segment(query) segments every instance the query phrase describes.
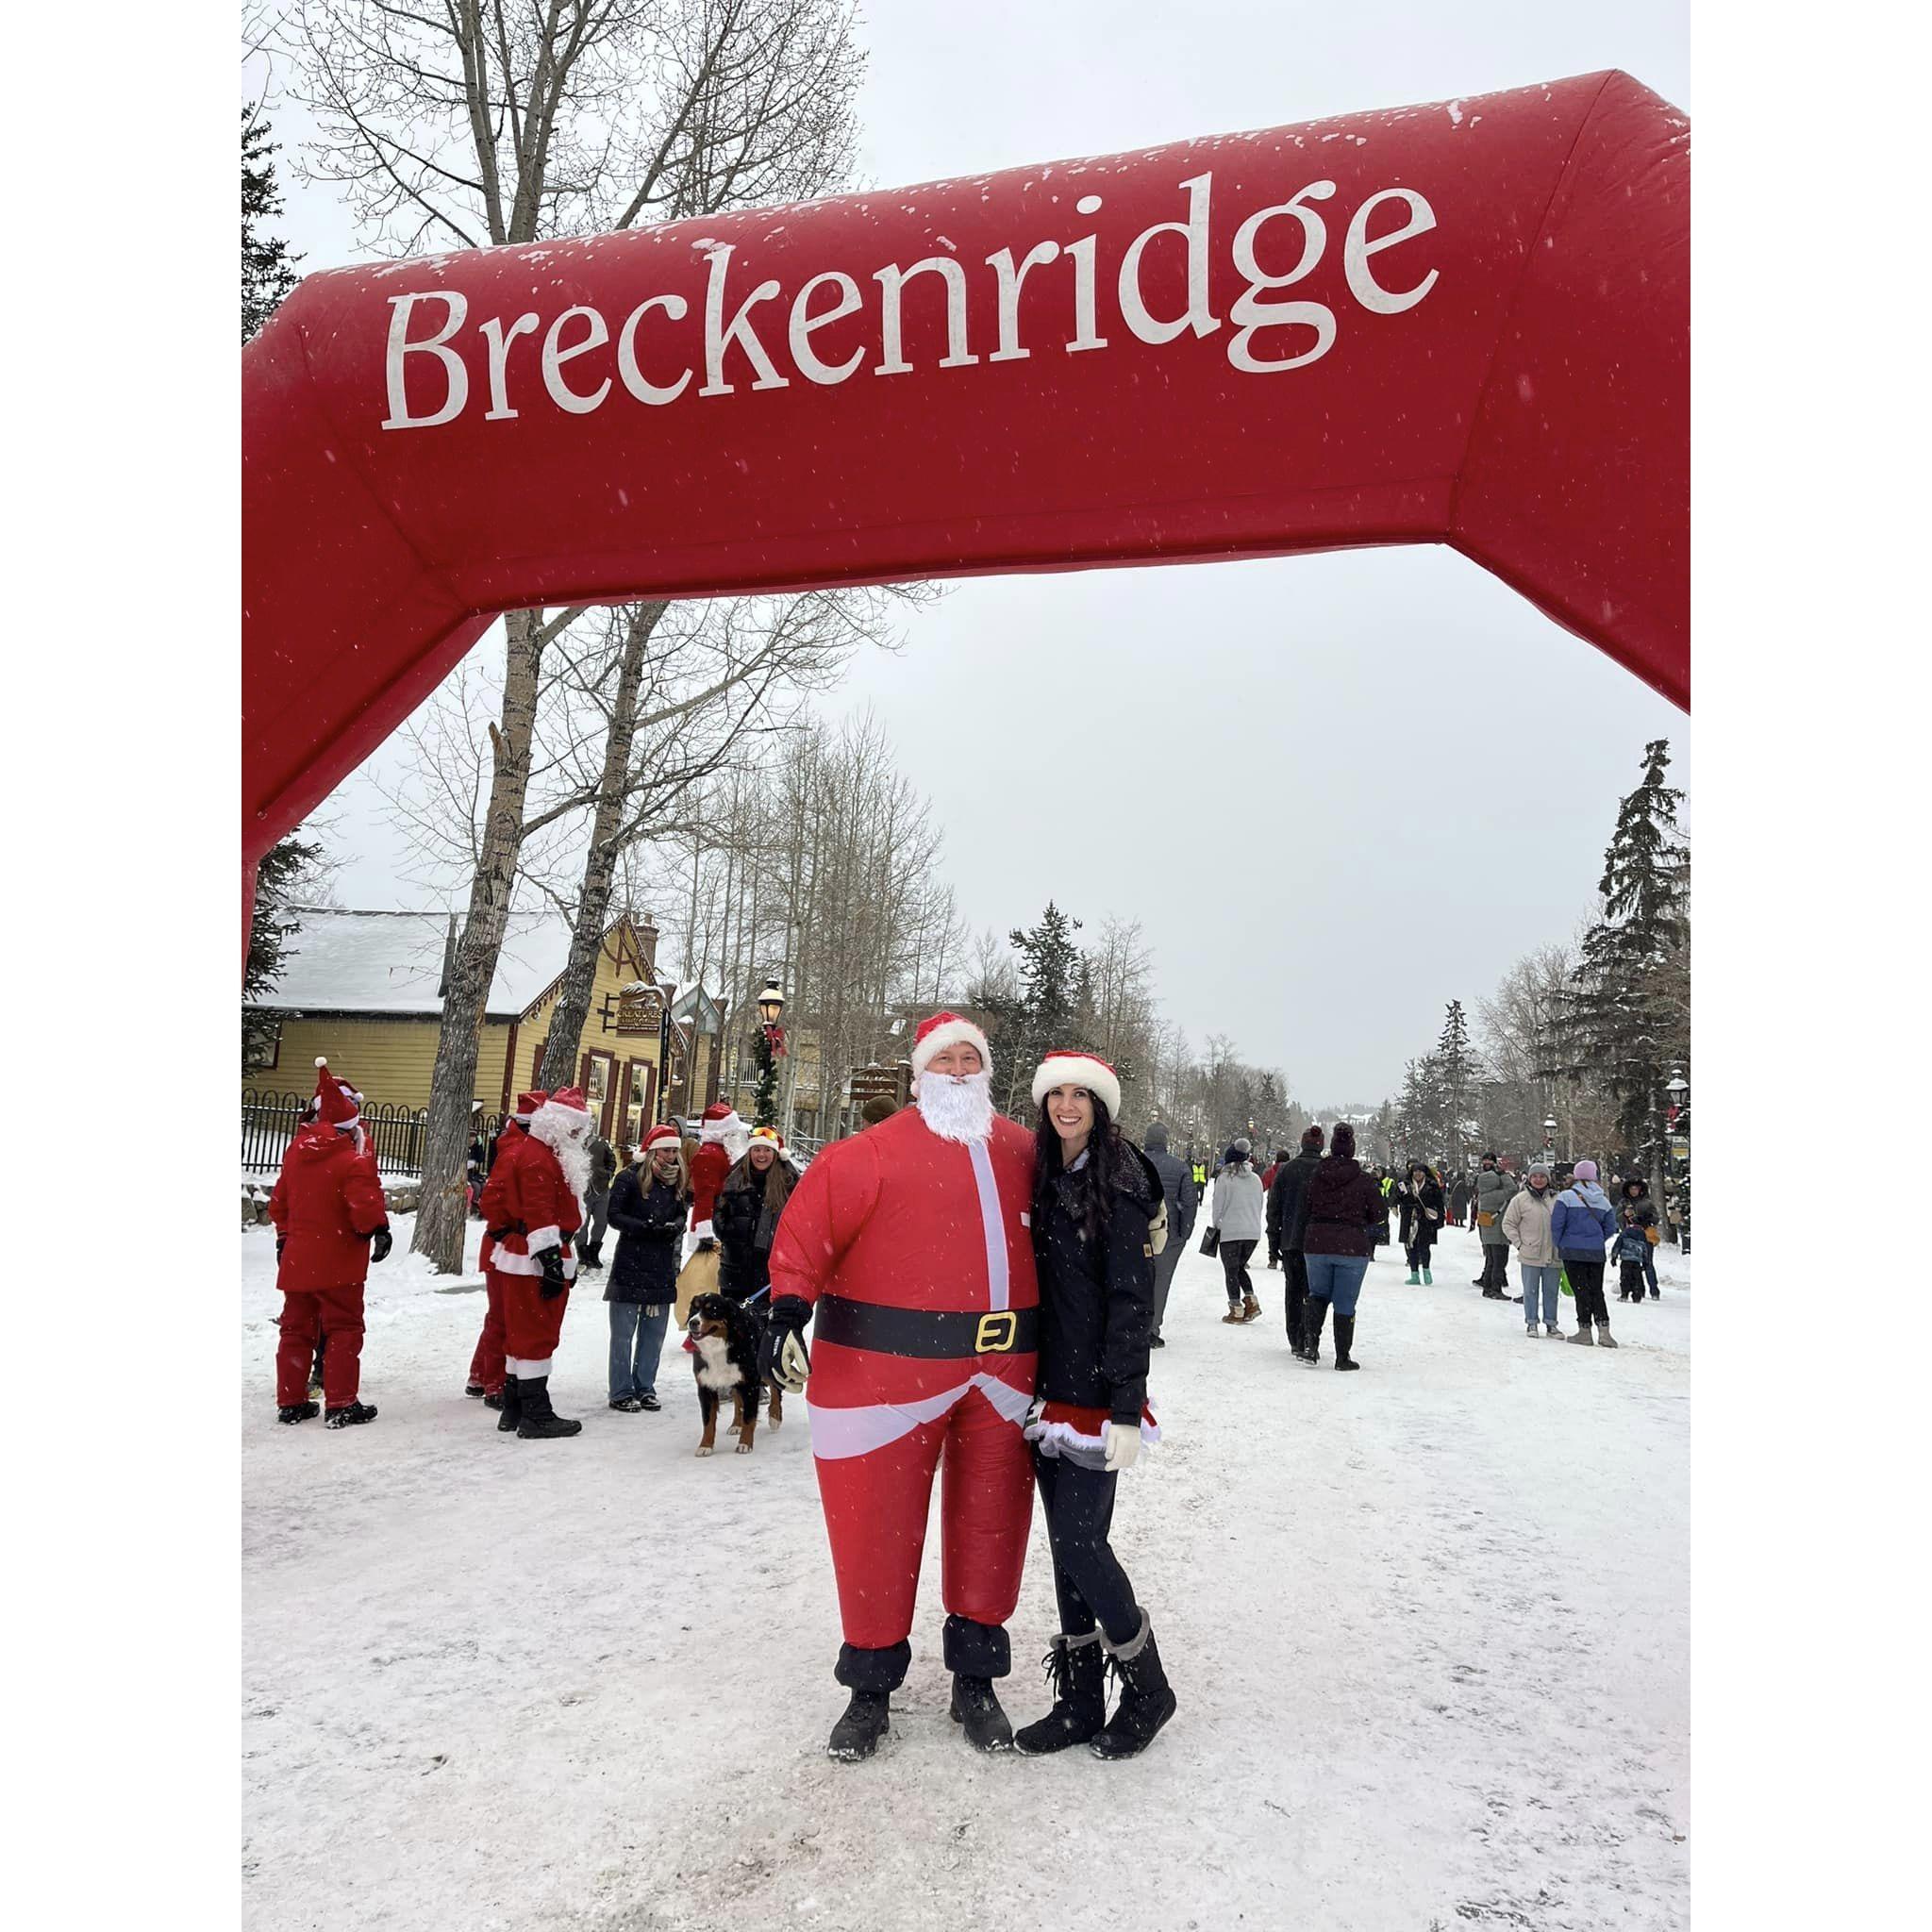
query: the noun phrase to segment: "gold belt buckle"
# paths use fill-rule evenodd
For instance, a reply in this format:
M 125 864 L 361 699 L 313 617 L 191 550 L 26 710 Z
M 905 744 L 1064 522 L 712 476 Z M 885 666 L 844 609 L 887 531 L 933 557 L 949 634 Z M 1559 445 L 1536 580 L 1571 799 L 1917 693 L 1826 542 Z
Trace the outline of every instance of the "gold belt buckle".
M 1017 1340 L 1017 1310 L 990 1311 L 979 1318 L 975 1338 L 975 1351 L 979 1354 L 1012 1351 Z

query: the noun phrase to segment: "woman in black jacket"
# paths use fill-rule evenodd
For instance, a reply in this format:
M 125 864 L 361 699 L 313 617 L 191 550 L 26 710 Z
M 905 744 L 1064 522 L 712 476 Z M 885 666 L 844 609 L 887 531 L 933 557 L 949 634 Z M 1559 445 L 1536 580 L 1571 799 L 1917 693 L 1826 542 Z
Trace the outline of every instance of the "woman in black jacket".
M 1121 1092 L 1114 1070 L 1094 1056 L 1057 1052 L 1040 1065 L 1031 1088 L 1040 1107 L 1032 1230 L 1040 1287 L 1038 1397 L 1026 1434 L 1035 1445 L 1036 1476 L 1046 1518 L 1061 1626 L 1045 1662 L 1057 1694 L 1050 1713 L 1014 1737 L 1020 1751 L 1038 1756 L 1084 1741 L 1102 1758 L 1124 1757 L 1141 1751 L 1176 1708 L 1144 1610 L 1108 1541 L 1118 1474 L 1136 1461 L 1144 1431 L 1158 1441 L 1145 1392 L 1154 1294 L 1150 1223 L 1162 1203 L 1158 1174 L 1112 1123 Z M 1123 1690 L 1112 1719 L 1106 1716 L 1102 1649 L 1112 1658 Z
M 751 1301 L 769 1288 L 769 1257 L 778 1220 L 795 1179 L 794 1170 L 782 1157 L 782 1139 L 774 1127 L 761 1126 L 753 1129 L 747 1153 L 732 1168 L 721 1187 L 713 1210 L 712 1228 L 720 1249 L 719 1291 L 738 1303 Z
M 1357 1162 L 1354 1126 L 1343 1121 L 1333 1129 L 1329 1156 L 1318 1164 L 1303 1193 L 1298 1227 L 1309 1274 L 1300 1359 L 1318 1364 L 1321 1334 L 1331 1303 L 1335 1311 L 1335 1368 L 1341 1372 L 1359 1368 L 1351 1355 L 1358 1297 L 1378 1229 L 1386 1234 L 1387 1204 L 1377 1186 Z
M 624 1413 L 661 1409 L 654 1383 L 676 1291 L 683 1230 L 689 1215 L 690 1181 L 676 1130 L 666 1124 L 649 1129 L 627 1169 L 616 1178 L 608 1196 L 608 1222 L 619 1234 L 603 1297 L 608 1307 L 610 1334 L 608 1373 L 609 1407 Z
M 1432 1252 L 1442 1218 L 1444 1203 L 1441 1182 L 1424 1162 L 1413 1162 L 1395 1192 L 1400 1208 L 1400 1234 L 1409 1270 L 1407 1285 L 1430 1285 Z

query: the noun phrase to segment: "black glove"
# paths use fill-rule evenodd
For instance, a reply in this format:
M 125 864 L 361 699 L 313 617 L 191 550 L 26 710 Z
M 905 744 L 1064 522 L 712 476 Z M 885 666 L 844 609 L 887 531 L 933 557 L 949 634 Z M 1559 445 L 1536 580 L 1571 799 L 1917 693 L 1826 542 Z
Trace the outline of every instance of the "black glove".
M 375 1231 L 372 1239 L 371 1255 L 372 1261 L 379 1263 L 387 1258 L 392 1248 L 392 1237 L 390 1228 L 386 1226 Z
M 809 1372 L 809 1356 L 804 1341 L 804 1331 L 810 1318 L 810 1306 L 798 1296 L 781 1296 L 772 1302 L 768 1315 L 760 1372 L 793 1392 L 802 1388 L 804 1375 Z M 788 1371 L 786 1357 L 788 1341 L 796 1348 Z
M 275 1241 L 275 1254 L 277 1260 L 281 1258 L 287 1244 L 288 1236 L 278 1234 Z
M 544 1249 L 539 1257 L 542 1271 L 542 1282 L 540 1291 L 542 1300 L 552 1300 L 563 1295 L 568 1285 L 564 1273 L 563 1251 L 559 1245 Z
M 717 1245 L 715 1238 L 711 1236 L 700 1237 L 695 1245 L 694 1253 L 703 1253 L 714 1249 Z

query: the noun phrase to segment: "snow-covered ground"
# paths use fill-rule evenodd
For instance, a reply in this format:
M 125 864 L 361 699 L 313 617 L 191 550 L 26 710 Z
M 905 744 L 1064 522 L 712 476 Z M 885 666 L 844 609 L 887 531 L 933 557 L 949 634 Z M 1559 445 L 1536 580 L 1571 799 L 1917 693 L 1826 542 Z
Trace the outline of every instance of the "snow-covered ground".
M 605 1317 L 594 1284 L 573 1299 L 552 1394 L 586 1426 L 573 1441 L 520 1443 L 460 1392 L 482 1303 L 421 1271 L 400 1224 L 395 1256 L 373 1274 L 363 1393 L 382 1416 L 353 1432 L 274 1423 L 272 1235 L 243 1232 L 244 1894 L 251 1926 L 533 1928 L 1088 1926 L 1384 1928 L 1665 1928 L 1688 1921 L 1689 1264 L 1665 1248 L 1662 1303 L 1611 1309 L 1618 1353 L 1525 1339 L 1520 1307 L 1480 1298 L 1474 1236 L 1446 1230 L 1433 1288 L 1406 1288 L 1398 1262 L 1376 1263 L 1363 1293 L 1354 1376 L 1294 1363 L 1282 1338 L 1282 1275 L 1261 1273 L 1262 1321 L 1225 1328 L 1219 1265 L 1191 1253 L 1182 1262 L 1152 1384 L 1168 1440 L 1122 1483 L 1115 1541 L 1158 1629 L 1181 1709 L 1147 1755 L 1111 1767 L 1080 1750 L 1044 1760 L 974 1757 L 946 1717 L 935 1538 L 928 1548 L 912 1670 L 879 1759 L 849 1768 L 821 1755 L 843 1695 L 829 1675 L 840 1635 L 802 1407 L 751 1455 L 695 1459 L 696 1403 L 674 1337 L 659 1379 L 662 1414 L 614 1415 L 604 1405 Z M 1043 1535 L 1037 1520 L 1004 1700 L 1017 1723 L 1045 1708 L 1037 1658 L 1055 1626 Z

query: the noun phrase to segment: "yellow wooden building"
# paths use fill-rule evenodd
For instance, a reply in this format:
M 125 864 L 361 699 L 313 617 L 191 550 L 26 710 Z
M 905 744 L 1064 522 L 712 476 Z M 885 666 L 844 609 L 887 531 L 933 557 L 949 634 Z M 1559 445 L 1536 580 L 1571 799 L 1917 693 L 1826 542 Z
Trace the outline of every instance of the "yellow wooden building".
M 243 1089 L 305 1092 L 312 1090 L 316 1056 L 357 1085 L 368 1103 L 417 1109 L 427 1106 L 440 1029 L 442 975 L 455 927 L 446 914 L 304 908 L 290 910 L 299 928 L 287 940 L 280 982 L 253 1007 L 275 1022 L 272 1042 L 242 1074 Z M 674 1006 L 687 1008 L 675 1058 L 703 1067 L 710 1041 L 694 1037 L 688 991 L 658 976 L 656 926 L 626 915 L 614 921 L 603 937 L 586 1024 L 576 1045 L 576 1077 L 606 1137 L 631 1145 L 659 1115 L 666 1043 Z M 474 1093 L 485 1115 L 508 1112 L 517 1092 L 536 1083 L 569 946 L 569 925 L 557 912 L 513 913 L 487 1003 Z

